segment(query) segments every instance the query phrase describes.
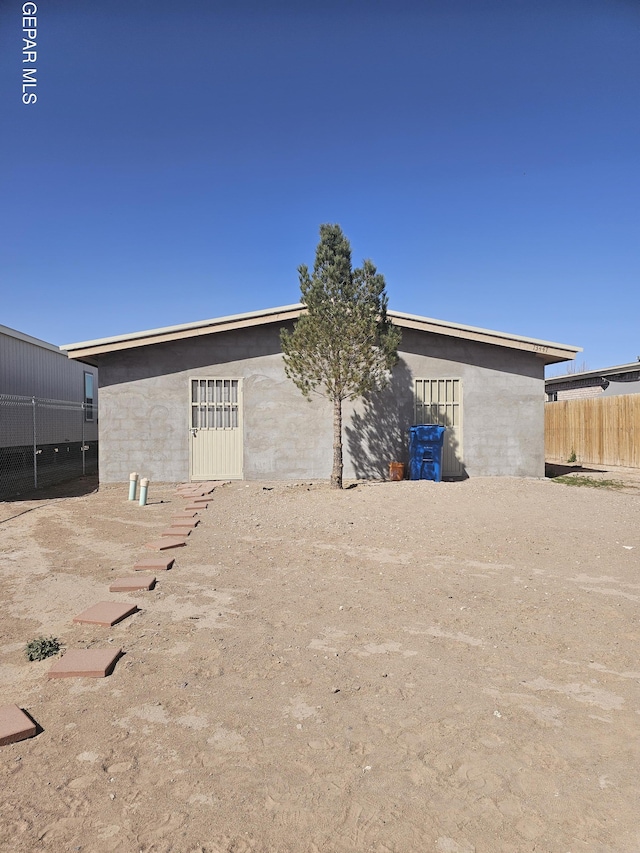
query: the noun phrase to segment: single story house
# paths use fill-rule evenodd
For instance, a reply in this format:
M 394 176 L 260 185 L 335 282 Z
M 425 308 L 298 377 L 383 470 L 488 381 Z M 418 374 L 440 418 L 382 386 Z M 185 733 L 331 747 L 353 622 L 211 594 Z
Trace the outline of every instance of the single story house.
M 583 399 L 634 393 L 640 393 L 640 357 L 635 362 L 601 369 L 557 376 L 545 380 L 546 401 L 551 402 L 574 399 Z
M 81 359 L 100 367 L 100 477 L 102 482 L 126 481 L 132 470 L 158 481 L 329 478 L 332 461 L 332 407 L 320 396 L 308 403 L 285 374 L 279 335 L 282 328 L 291 328 L 305 308 L 299 304 L 62 346 L 71 359 Z M 387 390 L 344 407 L 344 477 L 349 478 L 379 478 L 387 475 L 390 461 L 407 461 L 407 429 L 415 423 L 439 423 L 447 427 L 443 466 L 444 477 L 500 475 L 540 477 L 544 475 L 544 366 L 576 358 L 577 347 L 389 311 L 390 320 L 403 330 L 399 361 Z

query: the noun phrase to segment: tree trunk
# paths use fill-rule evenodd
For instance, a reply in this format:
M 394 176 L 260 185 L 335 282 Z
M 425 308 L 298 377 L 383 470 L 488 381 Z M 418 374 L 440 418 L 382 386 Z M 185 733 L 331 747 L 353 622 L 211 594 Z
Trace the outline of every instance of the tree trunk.
M 332 488 L 338 489 L 342 489 L 343 485 L 342 479 L 343 475 L 342 433 L 342 400 L 338 398 L 333 400 L 333 466 L 330 483 Z

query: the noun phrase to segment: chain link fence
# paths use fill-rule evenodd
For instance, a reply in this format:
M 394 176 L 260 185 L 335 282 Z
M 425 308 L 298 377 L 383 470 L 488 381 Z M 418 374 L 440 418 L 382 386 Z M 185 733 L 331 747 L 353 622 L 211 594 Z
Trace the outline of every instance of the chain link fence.
M 0 394 L 0 500 L 5 499 L 81 476 L 96 473 L 98 468 L 97 424 L 94 419 L 94 408 L 82 402 L 71 402 Z

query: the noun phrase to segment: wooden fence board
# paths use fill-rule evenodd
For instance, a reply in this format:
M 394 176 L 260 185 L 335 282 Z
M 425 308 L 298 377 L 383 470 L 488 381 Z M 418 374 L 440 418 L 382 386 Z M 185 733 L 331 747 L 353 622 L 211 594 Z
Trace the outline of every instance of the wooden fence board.
M 574 453 L 579 463 L 622 466 L 627 467 L 640 467 L 640 394 L 631 394 L 604 397 L 558 401 L 545 403 L 545 456 L 548 462 L 566 463 Z

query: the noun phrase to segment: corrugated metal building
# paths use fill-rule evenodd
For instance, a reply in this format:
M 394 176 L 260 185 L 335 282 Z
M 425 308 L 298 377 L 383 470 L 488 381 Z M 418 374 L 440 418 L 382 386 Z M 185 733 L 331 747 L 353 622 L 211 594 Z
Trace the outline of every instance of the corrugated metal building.
M 98 373 L 94 366 L 72 360 L 56 346 L 0 324 L 0 499 L 38 486 L 53 483 L 97 469 L 98 411 L 97 407 Z
M 97 368 L 70 359 L 56 346 L 0 324 L 0 394 L 16 395 L 77 402 L 83 401 L 85 397 L 85 373 L 93 375 L 94 393 L 97 393 Z

